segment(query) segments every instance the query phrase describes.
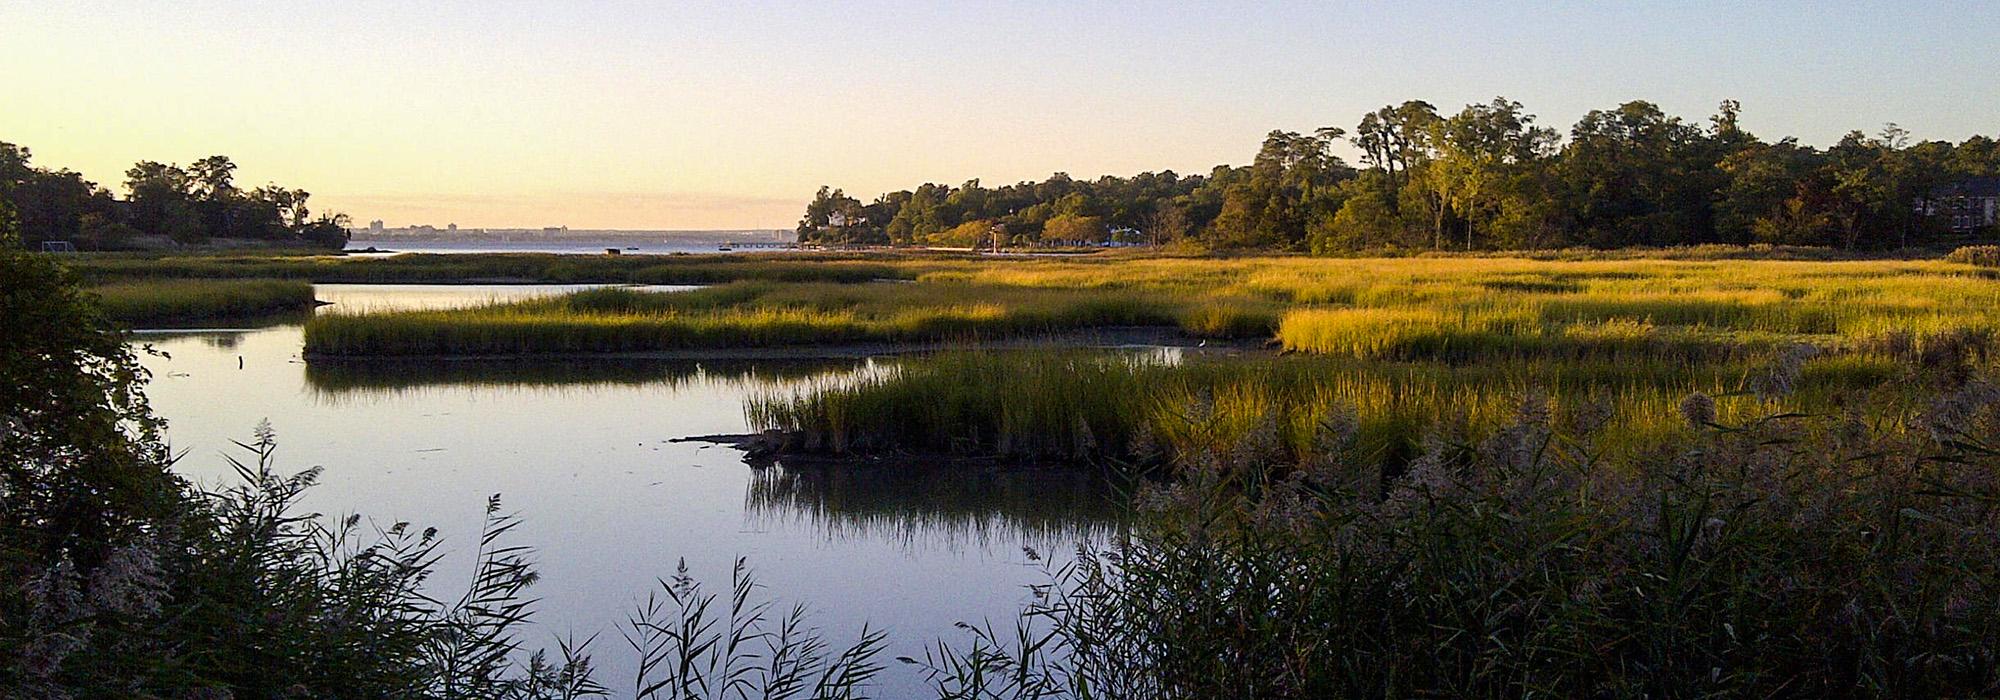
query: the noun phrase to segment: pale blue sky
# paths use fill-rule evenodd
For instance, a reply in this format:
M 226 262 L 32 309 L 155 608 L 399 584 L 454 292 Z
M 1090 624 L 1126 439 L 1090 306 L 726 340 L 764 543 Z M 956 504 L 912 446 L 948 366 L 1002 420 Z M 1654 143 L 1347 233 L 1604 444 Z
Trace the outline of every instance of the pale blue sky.
M 0 139 L 32 146 L 43 166 L 75 168 L 109 185 L 136 159 L 188 161 L 214 152 L 235 156 L 247 182 L 274 180 L 314 191 L 321 205 L 398 223 L 646 228 L 788 226 L 816 185 L 831 183 L 863 196 L 929 181 L 1003 183 L 1065 171 L 1080 177 L 1164 169 L 1192 173 L 1247 160 L 1266 130 L 1345 126 L 1378 105 L 1421 97 L 1446 110 L 1505 94 L 1564 131 L 1588 110 L 1643 98 L 1697 121 L 1727 97 L 1744 102 L 1746 127 L 1768 139 L 1789 135 L 1823 146 L 1853 127 L 1873 131 L 1894 120 L 1926 140 L 2000 130 L 2000 3 L 1016 3 L 740 3 L 288 2 L 0 2 Z

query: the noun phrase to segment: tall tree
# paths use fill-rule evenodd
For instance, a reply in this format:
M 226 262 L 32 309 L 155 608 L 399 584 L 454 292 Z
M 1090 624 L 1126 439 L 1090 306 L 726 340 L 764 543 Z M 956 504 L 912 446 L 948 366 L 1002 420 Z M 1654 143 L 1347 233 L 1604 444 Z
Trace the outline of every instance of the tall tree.
M 1185 209 L 1171 200 L 1162 199 L 1157 201 L 1152 212 L 1148 214 L 1141 229 L 1145 232 L 1149 243 L 1156 246 L 1176 241 L 1185 237 L 1190 231 L 1189 220 Z
M 195 206 L 194 183 L 186 171 L 174 165 L 142 160 L 127 171 L 126 186 L 131 207 L 132 224 L 142 231 L 165 236 L 180 243 L 199 243 L 207 240 L 209 233 L 203 226 Z
M 1739 244 L 1753 242 L 1811 244 L 1819 240 L 1818 223 L 1813 220 L 1813 214 L 1801 205 L 1814 186 L 1810 181 L 1821 166 L 1821 155 L 1812 149 L 1800 146 L 1795 139 L 1787 138 L 1773 144 L 1752 144 L 1722 159 L 1717 167 L 1726 180 L 1715 203 L 1715 220 L 1719 240 Z
M 234 184 L 234 174 L 237 167 L 227 156 L 213 155 L 196 161 L 190 165 L 185 174 L 188 181 L 190 194 L 197 200 L 208 202 L 218 202 L 233 199 L 238 192 Z
M 1309 135 L 1283 131 L 1271 131 L 1244 176 L 1223 189 L 1222 207 L 1210 229 L 1209 241 L 1223 247 L 1270 247 L 1296 249 L 1306 246 L 1308 221 L 1316 217 L 1310 206 L 1316 204 L 1329 219 L 1339 204 L 1329 199 L 1334 185 L 1353 175 L 1353 170 L 1330 152 L 1331 143 L 1345 134 L 1339 128 L 1322 128 Z
M 1430 165 L 1429 180 L 1462 224 L 1464 248 L 1472 249 L 1481 229 L 1501 217 L 1503 205 L 1516 193 L 1511 190 L 1525 184 L 1521 180 L 1553 153 L 1558 136 L 1553 130 L 1533 125 L 1534 116 L 1526 113 L 1520 103 L 1497 97 L 1491 103 L 1470 105 L 1459 113 L 1436 124 L 1432 141 L 1437 152 Z M 1516 219 L 1523 214 L 1517 206 Z
M 1400 189 L 1413 163 L 1420 163 L 1428 159 L 1432 152 L 1431 137 L 1440 119 L 1434 105 L 1420 100 L 1411 100 L 1398 105 L 1385 106 L 1364 116 L 1358 125 L 1352 140 L 1355 146 L 1362 149 L 1364 163 L 1370 167 L 1380 169 L 1384 175 L 1383 181 L 1388 195 L 1383 198 L 1392 212 L 1396 211 L 1400 197 Z
M 1709 205 L 1719 184 L 1711 163 L 1702 162 L 1707 155 L 1704 132 L 1644 101 L 1632 101 L 1610 110 L 1592 110 L 1572 129 L 1570 142 L 1562 157 L 1562 177 L 1581 240 L 1592 245 L 1668 245 L 1699 242 L 1713 239 Z

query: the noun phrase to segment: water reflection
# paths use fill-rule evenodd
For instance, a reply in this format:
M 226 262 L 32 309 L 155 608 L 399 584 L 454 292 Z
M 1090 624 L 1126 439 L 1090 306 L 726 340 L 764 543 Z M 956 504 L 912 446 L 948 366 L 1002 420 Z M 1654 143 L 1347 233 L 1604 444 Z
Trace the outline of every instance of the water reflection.
M 243 333 L 225 333 L 206 334 L 199 337 L 204 344 L 217 349 L 228 350 L 237 348 L 242 344 Z
M 465 308 L 492 303 L 542 298 L 613 285 L 594 284 L 315 284 L 314 297 L 324 304 L 317 309 L 318 314 L 353 314 L 374 312 Z M 700 287 L 680 285 L 625 285 L 641 291 L 670 292 L 692 290 Z
M 453 360 L 372 360 L 362 361 L 316 360 L 306 365 L 305 380 L 312 390 L 325 397 L 359 394 L 385 396 L 446 387 L 525 388 L 553 388 L 610 385 L 678 385 L 690 382 L 721 382 L 757 388 L 780 387 L 824 376 L 837 376 L 867 365 L 867 360 L 762 360 L 756 361 L 601 358 L 567 358 L 561 359 Z
M 615 361 L 308 363 L 301 357 L 302 329 L 295 326 L 138 334 L 132 342 L 162 351 L 140 357 L 153 376 L 146 391 L 181 459 L 174 469 L 203 485 L 229 484 L 237 477 L 222 456 L 242 456 L 234 443 L 267 418 L 280 434 L 280 469 L 324 468 L 321 483 L 307 494 L 302 509 L 336 516 L 357 512 L 382 523 L 406 520 L 440 528 L 447 545 L 436 591 L 463 585 L 486 498 L 498 492 L 523 520 L 514 543 L 537 547 L 541 633 L 604 633 L 682 560 L 712 585 L 723 585 L 735 558 L 747 556 L 774 599 L 810 604 L 824 613 L 816 620 L 841 636 L 867 625 L 894 630 L 889 655 L 922 655 L 928 640 L 955 635 L 954 622 L 1011 616 L 1045 577 L 1021 552 L 1022 544 L 1055 553 L 1115 528 L 1114 490 L 1077 473 L 863 469 L 751 469 L 734 448 L 675 438 L 746 432 L 745 400 L 880 370 L 892 361 Z M 924 684 L 904 667 L 891 663 L 879 689 L 882 697 L 916 696 Z M 631 660 L 613 645 L 597 660 L 607 679 L 629 678 Z
M 850 465 L 796 462 L 751 471 L 743 501 L 746 521 L 757 529 L 811 530 L 825 539 L 868 539 L 895 542 L 911 548 L 1033 545 L 1046 550 L 1105 534 L 1119 522 L 1120 491 L 1108 477 L 1088 470 L 1006 467 L 966 462 L 952 464 L 916 463 Z M 374 401 L 427 392 L 475 390 L 518 396 L 520 390 L 553 391 L 654 387 L 727 386 L 744 396 L 789 392 L 882 369 L 878 360 L 703 361 L 618 359 L 551 360 L 310 362 L 304 366 L 304 381 L 316 396 L 338 404 Z
M 131 332 L 132 345 L 140 347 L 157 346 L 177 341 L 186 342 L 196 342 L 207 348 L 223 350 L 235 349 L 241 345 L 245 336 L 254 329 L 151 329 Z
M 951 464 L 777 466 L 755 470 L 745 497 L 745 516 L 758 527 L 794 527 L 803 524 L 831 539 L 856 538 L 899 542 L 906 546 L 947 548 L 1028 545 L 1045 551 L 1104 538 L 1122 522 L 1122 489 L 1113 487 L 1115 479 L 1082 469 L 996 468 Z

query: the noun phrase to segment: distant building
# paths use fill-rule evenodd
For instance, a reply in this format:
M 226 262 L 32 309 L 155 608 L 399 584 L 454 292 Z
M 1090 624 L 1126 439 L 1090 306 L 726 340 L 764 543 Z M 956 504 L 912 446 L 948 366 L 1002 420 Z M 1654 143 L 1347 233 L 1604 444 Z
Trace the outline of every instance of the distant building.
M 372 220 L 368 226 L 368 230 L 372 233 L 379 234 L 383 232 L 385 227 L 384 220 Z
M 1962 233 L 1993 226 L 2000 218 L 2000 177 L 1987 176 L 1964 178 L 1936 189 L 1921 207 L 1924 214 L 1943 217 L 1943 221 L 1951 231 Z
M 458 226 L 454 223 L 448 223 L 447 227 L 447 231 L 454 232 L 458 231 Z

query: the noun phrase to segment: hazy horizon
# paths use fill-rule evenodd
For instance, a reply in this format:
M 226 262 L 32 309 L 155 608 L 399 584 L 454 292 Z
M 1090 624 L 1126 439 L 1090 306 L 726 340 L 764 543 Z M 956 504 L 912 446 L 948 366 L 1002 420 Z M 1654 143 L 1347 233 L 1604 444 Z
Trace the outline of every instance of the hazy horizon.
M 563 227 L 566 235 L 601 234 L 685 234 L 791 232 L 791 227 L 740 227 L 695 229 L 683 228 L 625 228 L 621 229 L 564 227 L 560 224 L 552 226 L 533 226 L 521 225 L 473 227 L 461 225 L 455 232 L 432 222 L 407 222 L 403 223 L 384 221 L 384 231 L 406 231 L 425 226 L 432 226 L 437 233 L 516 232 L 532 232 L 554 227 Z M 368 233 L 369 221 L 358 221 L 353 223 L 356 234 Z M 446 222 L 446 226 L 456 222 Z
M 1727 98 L 1743 102 L 1743 126 L 1768 140 L 1789 136 L 1823 147 L 1847 131 L 1897 122 L 1919 139 L 1959 140 L 1991 125 L 2000 108 L 2000 55 L 1985 49 L 2000 32 L 2000 9 L 1977 3 L 1708 3 L 1300 4 L 1090 5 L 653 7 L 605 1 L 552 7 L 462 1 L 429 5 L 196 2 L 171 7 L 115 2 L 85 7 L 22 4 L 0 7 L 0 26 L 10 27 L 0 74 L 0 139 L 32 148 L 41 167 L 74 169 L 115 191 L 135 160 L 187 163 L 214 153 L 233 157 L 245 186 L 273 181 L 313 192 L 314 209 L 390 221 L 495 229 L 544 222 L 581 229 L 708 230 L 790 228 L 816 187 L 828 183 L 864 199 L 924 182 L 1002 184 L 1065 172 L 1079 178 L 1168 170 L 1191 174 L 1248 161 L 1266 131 L 1352 125 L 1367 109 L 1419 98 L 1449 110 L 1504 94 L 1562 132 L 1588 111 L 1642 98 L 1693 121 Z

